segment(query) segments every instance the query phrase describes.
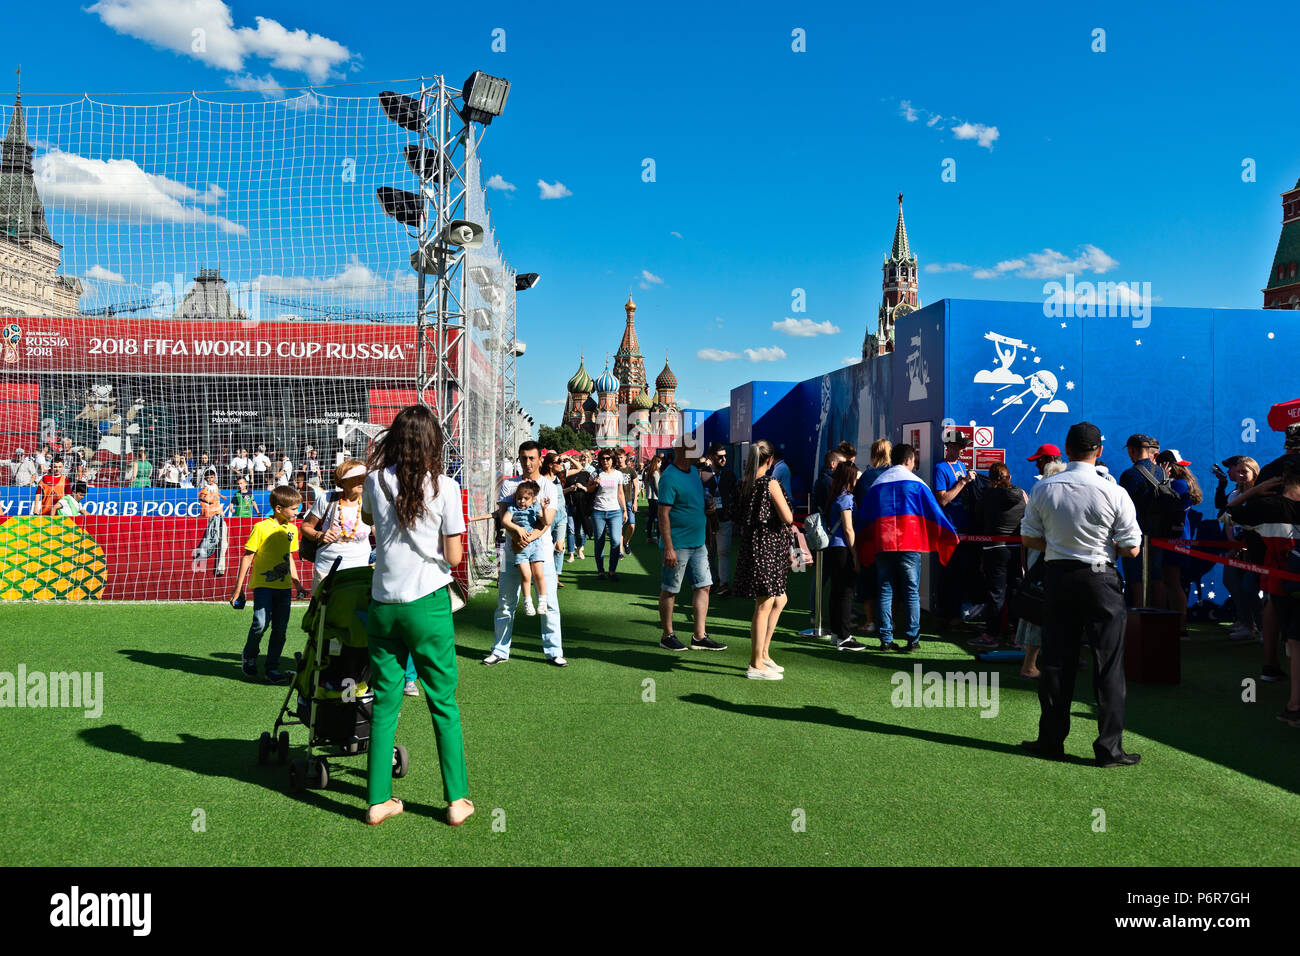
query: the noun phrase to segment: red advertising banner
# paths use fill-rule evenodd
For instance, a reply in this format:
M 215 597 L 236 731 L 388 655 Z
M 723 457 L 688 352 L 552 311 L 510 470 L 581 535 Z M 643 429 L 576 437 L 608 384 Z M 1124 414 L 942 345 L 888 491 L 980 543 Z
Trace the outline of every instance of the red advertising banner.
M 227 518 L 227 548 L 221 566 L 214 565 L 215 555 L 199 562 L 193 559 L 194 550 L 204 537 L 208 519 L 187 517 L 140 517 L 85 515 L 73 519 L 41 516 L 0 517 L 0 600 L 137 601 L 228 601 L 244 546 L 256 518 Z M 299 559 L 298 572 L 304 588 L 311 589 L 312 565 Z M 467 560 L 452 572 L 463 587 L 467 586 Z M 462 492 L 462 511 L 467 512 L 468 497 Z
M 177 319 L 70 318 L 21 318 L 13 320 L 20 337 L 0 367 L 4 374 L 112 372 L 118 374 L 167 375 L 226 375 L 300 377 L 345 375 L 352 378 L 413 380 L 416 364 L 416 333 L 413 325 L 392 325 L 263 321 L 232 322 Z
M 975 448 L 974 453 L 974 471 L 985 471 L 995 463 L 1005 463 L 1005 450 L 998 448 Z

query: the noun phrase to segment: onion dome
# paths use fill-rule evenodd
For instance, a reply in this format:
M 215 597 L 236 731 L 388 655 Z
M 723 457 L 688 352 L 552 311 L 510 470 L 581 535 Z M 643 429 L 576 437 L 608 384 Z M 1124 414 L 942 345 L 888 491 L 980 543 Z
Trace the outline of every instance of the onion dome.
M 664 368 L 655 381 L 656 389 L 661 390 L 675 389 L 678 383 L 666 360 Z
M 595 395 L 589 395 L 582 405 L 583 410 L 589 412 L 596 412 L 599 408 L 599 404 L 594 396 Z
M 595 387 L 598 393 L 604 394 L 617 392 L 619 388 L 619 383 L 617 379 L 610 371 L 607 363 L 605 370 L 602 374 L 595 382 Z
M 590 394 L 594 389 L 594 381 L 586 370 L 583 362 L 580 357 L 580 366 L 578 370 L 568 382 L 567 387 L 568 392 L 572 394 L 578 393 L 583 394 Z
M 648 411 L 652 409 L 653 401 L 647 392 L 644 389 L 633 397 L 628 404 L 629 411 Z

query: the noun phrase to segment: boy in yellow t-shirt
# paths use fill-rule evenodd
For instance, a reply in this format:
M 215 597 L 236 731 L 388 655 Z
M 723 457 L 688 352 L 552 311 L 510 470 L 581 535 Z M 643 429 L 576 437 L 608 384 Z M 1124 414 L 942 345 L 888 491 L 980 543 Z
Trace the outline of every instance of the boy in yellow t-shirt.
M 279 658 L 284 645 L 294 589 L 301 588 L 294 556 L 298 550 L 299 532 L 293 520 L 302 495 L 291 486 L 279 486 L 271 491 L 270 500 L 272 515 L 254 525 L 247 541 L 230 601 L 236 609 L 244 607 L 243 591 L 251 568 L 252 576 L 248 583 L 253 593 L 254 617 L 242 655 L 243 674 L 251 677 L 256 675 L 256 662 L 262 636 L 270 625 L 271 635 L 268 643 L 265 670 L 267 682 L 281 685 L 285 680 L 279 669 Z

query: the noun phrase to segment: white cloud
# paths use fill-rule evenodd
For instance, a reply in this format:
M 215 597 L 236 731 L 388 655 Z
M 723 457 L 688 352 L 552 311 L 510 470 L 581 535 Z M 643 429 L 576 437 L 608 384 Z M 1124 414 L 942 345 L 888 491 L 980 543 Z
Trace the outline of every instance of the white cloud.
M 734 360 L 740 358 L 739 353 L 729 351 L 709 348 L 696 351 L 697 358 L 704 361 L 719 362 Z
M 949 129 L 957 140 L 976 140 L 979 146 L 992 150 L 993 144 L 1000 136 L 998 127 L 959 120 L 955 117 L 947 117 L 923 108 L 915 107 L 910 100 L 900 100 L 899 105 L 899 115 L 911 124 L 924 116 L 926 128 L 936 128 L 945 122 L 943 129 Z M 954 125 L 948 126 L 944 120 Z
M 284 89 L 272 74 L 268 73 L 263 77 L 258 77 L 251 74 L 238 74 L 226 76 L 226 84 L 235 89 L 246 91 L 260 91 L 266 99 L 281 99 L 285 94 Z
M 517 187 L 513 184 L 508 182 L 499 174 L 493 174 L 485 184 L 487 188 L 503 191 L 515 191 Z
M 961 263 L 930 263 L 925 266 L 924 271 L 931 274 L 970 270 L 971 266 Z
M 545 400 L 538 401 L 533 404 L 545 406 L 549 406 L 562 405 L 566 404 L 566 400 L 562 399 L 547 399 Z
M 841 360 L 842 365 L 847 366 L 857 364 L 861 361 L 861 356 L 844 356 Z
M 999 131 L 996 126 L 987 126 L 983 124 L 974 124 L 967 122 L 963 122 L 951 129 L 957 140 L 976 140 L 979 146 L 992 150 L 992 143 L 999 138 Z
M 391 288 L 389 282 L 362 263 L 357 255 L 353 255 L 346 266 L 334 276 L 319 277 L 260 275 L 253 281 L 262 293 L 273 295 L 300 292 L 329 292 L 354 300 L 370 298 Z
M 673 230 L 670 234 L 675 237 L 680 239 L 684 237 L 682 235 L 680 232 Z
M 840 333 L 840 328 L 827 321 L 818 323 L 810 319 L 796 319 L 788 317 L 781 321 L 772 323 L 772 329 L 794 337 L 814 337 L 820 335 L 830 335 Z
M 540 191 L 540 198 L 544 200 L 565 198 L 573 195 L 571 191 L 563 184 L 558 181 L 551 185 L 540 178 L 537 183 Z
M 1079 254 L 1072 258 L 1050 248 L 1018 258 L 999 262 L 995 267 L 976 269 L 972 274 L 974 278 L 981 279 L 995 278 L 1011 271 L 1021 278 L 1041 278 L 1045 279 L 1060 278 L 1067 274 L 1104 273 L 1118 266 L 1119 262 L 1094 244 L 1085 244 Z
M 83 278 L 105 282 L 119 284 L 124 282 L 124 277 L 122 274 L 113 272 L 97 264 L 95 264 L 86 271 Z
M 50 151 L 34 160 L 42 198 L 47 203 L 79 214 L 105 219 L 116 219 L 144 225 L 166 222 L 213 225 L 228 233 L 247 235 L 246 227 L 197 207 L 194 203 L 213 203 L 226 194 L 219 186 L 209 185 L 204 193 L 177 181 L 148 173 L 130 159 L 98 160 L 60 151 Z
M 652 285 L 661 285 L 665 282 L 662 278 L 652 273 L 647 270 L 643 269 L 641 273 L 640 282 L 640 288 L 645 289 L 650 289 Z
M 354 57 L 353 53 L 337 41 L 301 29 L 289 30 L 276 20 L 255 16 L 256 27 L 236 27 L 231 10 L 223 0 L 99 0 L 86 9 L 116 32 L 197 60 L 208 66 L 237 73 L 244 71 L 246 60 L 252 58 L 266 60 L 274 67 L 305 74 L 312 83 L 323 82 Z
M 756 349 L 745 349 L 745 355 L 750 362 L 771 362 L 785 359 L 787 355 L 784 350 L 778 347 L 763 347 Z

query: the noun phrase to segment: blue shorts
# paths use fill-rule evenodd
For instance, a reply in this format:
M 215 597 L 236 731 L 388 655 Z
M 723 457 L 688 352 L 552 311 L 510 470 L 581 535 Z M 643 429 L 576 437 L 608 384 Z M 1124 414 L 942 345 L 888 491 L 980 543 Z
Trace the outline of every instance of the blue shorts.
M 680 590 L 684 575 L 689 569 L 693 588 L 698 589 L 711 587 L 712 579 L 706 546 L 691 548 L 675 548 L 677 560 L 676 567 L 663 566 L 661 574 L 661 592 L 677 595 Z
M 624 521 L 626 526 L 631 527 L 635 527 L 636 509 L 635 505 L 629 503 L 626 505 L 625 512 L 625 517 Z
M 507 539 L 508 548 L 513 556 L 513 561 L 516 567 L 534 562 L 543 562 L 549 559 L 553 552 L 554 544 L 550 535 L 544 535 L 525 547 L 521 551 L 515 552 L 513 542 Z

